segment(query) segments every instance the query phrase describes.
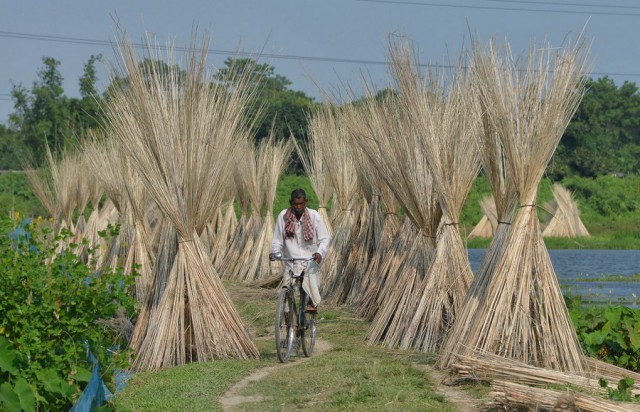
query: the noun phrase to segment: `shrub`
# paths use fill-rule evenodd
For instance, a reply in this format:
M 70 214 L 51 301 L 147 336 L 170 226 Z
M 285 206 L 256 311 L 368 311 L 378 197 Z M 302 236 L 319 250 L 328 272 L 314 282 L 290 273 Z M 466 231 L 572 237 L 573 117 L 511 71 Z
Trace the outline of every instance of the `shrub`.
M 90 378 L 92 365 L 88 358 L 88 351 L 98 359 L 105 382 L 111 385 L 113 368 L 127 367 L 127 352 L 117 350 L 119 342 L 118 334 L 97 321 L 115 318 L 120 310 L 131 316 L 135 303 L 128 293 L 134 282 L 132 276 L 124 276 L 121 271 L 105 270 L 97 276 L 70 251 L 54 254 L 55 246 L 48 247 L 34 239 L 51 237 L 51 233 L 44 229 L 35 230 L 38 236 L 32 236 L 31 227 L 18 238 L 8 235 L 13 229 L 8 219 L 0 219 L 0 314 L 0 409 L 17 410 L 49 409 L 56 410 L 68 409 L 79 395 Z
M 571 311 L 572 318 L 576 327 L 579 339 L 585 350 L 589 355 L 607 362 L 636 372 L 640 371 L 640 311 L 622 306 L 595 307 L 582 311 Z

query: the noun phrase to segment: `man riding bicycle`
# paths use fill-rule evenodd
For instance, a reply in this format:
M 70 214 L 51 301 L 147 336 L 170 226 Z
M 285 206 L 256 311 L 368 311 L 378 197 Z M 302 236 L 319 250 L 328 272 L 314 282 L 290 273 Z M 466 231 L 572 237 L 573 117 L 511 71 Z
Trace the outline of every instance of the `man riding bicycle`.
M 284 256 L 290 258 L 300 258 L 313 257 L 313 262 L 304 261 L 286 262 L 283 275 L 284 286 L 288 286 L 291 281 L 290 273 L 297 277 L 303 272 L 315 275 L 305 276 L 303 287 L 310 298 L 306 310 L 312 313 L 317 312 L 317 305 L 321 302 L 317 273 L 313 265 L 320 264 L 328 249 L 330 238 L 325 224 L 319 213 L 315 210 L 307 208 L 307 198 L 304 189 L 296 189 L 291 193 L 290 208 L 281 211 L 276 219 L 270 256 L 272 259 L 279 251 Z

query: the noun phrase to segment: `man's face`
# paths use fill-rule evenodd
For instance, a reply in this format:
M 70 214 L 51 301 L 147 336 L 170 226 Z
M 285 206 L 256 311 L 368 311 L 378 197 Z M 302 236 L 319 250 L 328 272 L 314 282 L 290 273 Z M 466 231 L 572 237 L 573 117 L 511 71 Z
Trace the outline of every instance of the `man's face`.
M 299 219 L 302 215 L 307 205 L 307 200 L 303 198 L 292 198 L 294 199 L 290 199 L 290 204 L 293 209 L 295 216 Z

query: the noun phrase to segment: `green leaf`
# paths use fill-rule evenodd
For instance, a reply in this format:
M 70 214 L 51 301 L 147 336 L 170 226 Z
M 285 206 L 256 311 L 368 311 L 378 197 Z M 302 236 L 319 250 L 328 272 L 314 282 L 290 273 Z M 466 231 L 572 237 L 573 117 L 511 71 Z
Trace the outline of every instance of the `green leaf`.
M 70 396 L 74 389 L 69 385 L 67 381 L 60 377 L 57 372 L 51 369 L 46 369 L 36 373 L 38 380 L 42 383 L 45 390 L 49 392 L 62 395 L 66 397 Z
M 13 375 L 17 375 L 18 371 L 15 366 L 15 362 L 17 358 L 19 353 L 14 349 L 12 344 L 4 337 L 0 335 L 0 370 L 6 371 Z
M 0 402 L 6 407 L 7 411 L 12 412 L 20 412 L 21 410 L 20 400 L 18 394 L 14 390 L 9 383 L 5 382 L 0 387 Z
M 26 411 L 35 411 L 36 407 L 36 392 L 34 388 L 23 378 L 19 378 L 17 381 L 14 389 L 19 398 L 22 409 Z
M 598 346 L 602 344 L 606 338 L 608 334 L 602 331 L 595 331 L 593 332 L 584 334 L 584 339 L 586 344 L 590 346 Z
M 625 323 L 629 333 L 629 339 L 633 350 L 638 351 L 640 350 L 640 323 L 636 323 L 632 321 L 628 320 Z
M 85 368 L 78 366 L 77 369 L 77 374 L 75 377 L 76 380 L 80 382 L 89 382 L 91 378 L 92 374 L 93 373 L 89 370 Z

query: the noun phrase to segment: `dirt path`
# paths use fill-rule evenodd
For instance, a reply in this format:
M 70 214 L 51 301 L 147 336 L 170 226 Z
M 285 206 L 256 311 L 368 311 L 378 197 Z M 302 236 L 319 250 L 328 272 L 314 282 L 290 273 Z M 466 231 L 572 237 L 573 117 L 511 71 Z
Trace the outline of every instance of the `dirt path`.
M 258 402 L 267 399 L 262 396 L 243 396 L 239 395 L 240 391 L 247 386 L 252 383 L 263 379 L 275 372 L 291 366 L 295 366 L 310 359 L 304 356 L 298 356 L 295 362 L 279 363 L 258 370 L 254 372 L 235 384 L 221 396 L 219 400 L 224 412 L 235 410 L 233 408 L 245 403 Z M 321 339 L 317 339 L 314 348 L 313 357 L 319 356 L 331 350 L 330 343 Z
M 446 371 L 436 369 L 431 365 L 420 365 L 414 364 L 415 367 L 426 372 L 429 377 L 431 377 L 436 384 L 435 390 L 446 398 L 446 400 L 456 407 L 459 411 L 470 412 L 480 411 L 482 409 L 477 405 L 482 402 L 470 396 L 468 393 L 454 385 L 448 385 L 447 383 L 449 379 Z

